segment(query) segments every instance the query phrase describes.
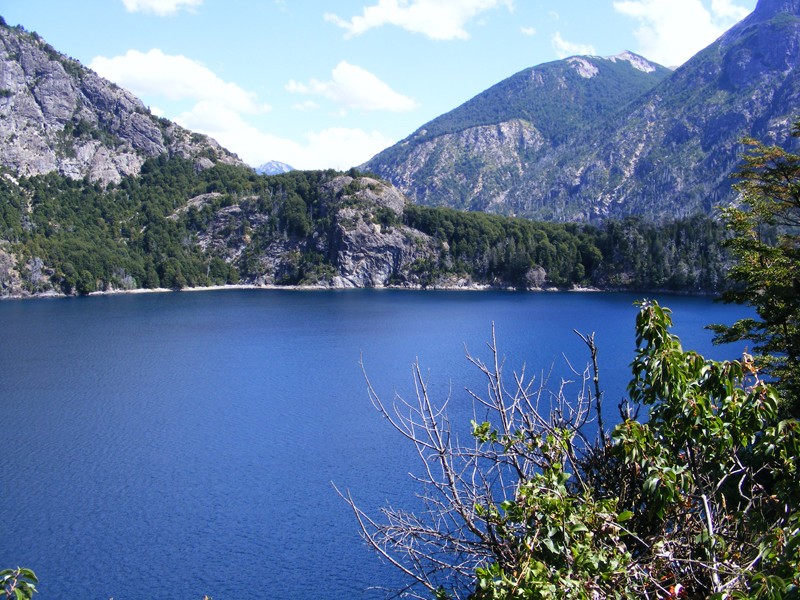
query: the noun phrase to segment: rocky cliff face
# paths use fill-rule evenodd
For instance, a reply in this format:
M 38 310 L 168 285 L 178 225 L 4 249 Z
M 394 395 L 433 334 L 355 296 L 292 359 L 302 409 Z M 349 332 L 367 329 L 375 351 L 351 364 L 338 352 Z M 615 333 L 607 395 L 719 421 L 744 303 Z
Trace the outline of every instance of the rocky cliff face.
M 343 174 L 323 184 L 320 190 L 322 209 L 329 217 L 330 224 L 325 232 L 306 237 L 287 235 L 263 236 L 267 243 L 259 243 L 259 230 L 269 226 L 269 217 L 259 210 L 254 198 L 246 197 L 217 211 L 207 228 L 198 235 L 198 241 L 203 250 L 210 250 L 238 269 L 244 283 L 259 285 L 275 285 L 296 277 L 302 253 L 314 252 L 328 258 L 332 270 L 305 275 L 317 285 L 339 288 L 383 287 L 390 285 L 415 287 L 419 283 L 414 271 L 415 263 L 436 257 L 436 244 L 425 234 L 400 223 L 406 200 L 394 187 L 367 177 L 354 178 Z M 193 198 L 188 204 L 198 209 L 214 198 L 214 193 Z
M 408 192 L 418 203 L 430 205 L 442 204 L 441 197 L 445 193 L 448 198 L 447 205 L 458 208 L 501 212 L 506 193 L 520 183 L 524 176 L 528 157 L 542 150 L 547 144 L 543 134 L 527 120 L 515 119 L 496 124 L 477 126 L 408 144 L 405 160 L 392 171 L 392 182 Z
M 797 142 L 788 136 L 790 123 L 799 117 L 800 83 L 796 68 L 800 59 L 800 3 L 796 0 L 761 0 L 753 13 L 673 73 L 631 94 L 627 103 L 618 100 L 593 114 L 583 108 L 596 98 L 605 98 L 603 81 L 624 83 L 621 72 L 607 73 L 610 64 L 593 57 L 576 57 L 527 71 L 528 80 L 538 79 L 545 85 L 523 87 L 517 76 L 498 85 L 505 93 L 497 95 L 495 87 L 455 111 L 463 123 L 487 101 L 504 103 L 505 113 L 517 112 L 524 127 L 540 132 L 540 143 L 532 148 L 515 138 L 500 140 L 492 131 L 473 125 L 465 129 L 444 131 L 438 124 L 454 122 L 452 116 L 444 116 L 419 130 L 436 132 L 423 139 L 419 132 L 370 160 L 366 166 L 394 183 L 418 203 L 471 208 L 559 221 L 592 221 L 638 214 L 659 220 L 701 212 L 710 213 L 716 205 L 734 200 L 730 175 L 738 166 L 742 150 L 741 137 L 748 136 L 790 148 Z M 547 118 L 522 109 L 520 97 L 530 104 L 550 107 Z M 560 111 L 552 100 L 553 89 L 572 90 Z M 452 136 L 468 137 L 471 133 L 474 144 L 457 147 Z M 492 146 L 492 153 L 473 148 Z M 552 64 L 560 64 L 561 71 L 553 71 Z
M 57 52 L 35 34 L 0 24 L 0 163 L 25 176 L 55 171 L 73 178 L 88 176 L 92 181 L 119 182 L 124 175 L 137 174 L 145 158 L 166 154 L 195 159 L 199 168 L 217 161 L 236 163 L 242 162 L 208 137 L 192 133 L 166 120 L 153 116 L 135 96 L 102 78 L 76 61 Z
M 355 180 L 348 176 L 340 176 L 325 186 L 329 208 L 335 215 L 335 226 L 329 243 L 328 252 L 337 271 L 331 280 L 332 287 L 383 287 L 389 284 L 415 286 L 418 282 L 413 270 L 416 262 L 434 257 L 436 251 L 434 242 L 425 234 L 401 224 L 401 219 L 406 200 L 395 188 L 371 178 L 361 177 Z

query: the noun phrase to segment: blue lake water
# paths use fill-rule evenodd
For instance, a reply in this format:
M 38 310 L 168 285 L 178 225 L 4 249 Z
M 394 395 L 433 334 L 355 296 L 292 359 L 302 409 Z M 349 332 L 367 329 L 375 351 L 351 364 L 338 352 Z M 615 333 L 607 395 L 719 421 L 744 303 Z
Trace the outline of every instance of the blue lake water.
M 230 290 L 0 302 L 0 568 L 24 565 L 40 576 L 40 600 L 67 598 L 131 600 L 269 598 L 274 600 L 380 598 L 386 594 L 371 587 L 396 583 L 396 575 L 363 545 L 349 509 L 333 490 L 332 483 L 349 490 L 367 510 L 413 499 L 414 488 L 406 473 L 415 466 L 410 451 L 370 405 L 359 360 L 382 396 L 413 395 L 411 365 L 418 357 L 438 398 L 452 393 L 452 406 L 468 423 L 471 407 L 462 388 L 481 382 L 464 358 L 465 348 L 483 358 L 493 321 L 508 372 L 527 364 L 527 373 L 548 372 L 556 384 L 564 368 L 562 353 L 582 369 L 588 358 L 573 329 L 596 333 L 602 381 L 611 415 L 624 392 L 634 345 L 635 295 L 617 294 L 465 292 Z M 703 326 L 712 322 L 730 323 L 745 314 L 742 308 L 714 304 L 707 298 L 668 296 L 658 299 L 671 308 L 685 346 L 718 358 L 735 358 L 738 349 L 713 347 Z

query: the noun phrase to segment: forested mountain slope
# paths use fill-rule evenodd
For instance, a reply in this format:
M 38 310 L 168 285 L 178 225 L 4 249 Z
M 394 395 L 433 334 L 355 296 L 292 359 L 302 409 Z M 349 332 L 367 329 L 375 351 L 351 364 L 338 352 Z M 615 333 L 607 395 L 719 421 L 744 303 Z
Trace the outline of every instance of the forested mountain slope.
M 635 214 L 658 220 L 702 212 L 709 214 L 715 205 L 732 201 L 730 174 L 738 165 L 743 135 L 792 148 L 795 141 L 787 135 L 800 107 L 800 82 L 796 69 L 800 56 L 800 3 L 796 0 L 760 0 L 753 13 L 662 81 L 645 90 L 628 87 L 631 101 L 602 104 L 590 82 L 607 76 L 608 65 L 595 57 L 575 57 L 528 70 L 529 77 L 537 76 L 546 81 L 545 74 L 559 65 L 566 72 L 572 67 L 576 76 L 562 81 L 588 91 L 584 97 L 576 92 L 563 108 L 553 101 L 554 85 L 522 90 L 514 77 L 425 126 L 405 140 L 374 157 L 364 166 L 394 183 L 417 203 L 459 207 L 559 221 L 593 221 Z M 503 108 L 495 108 L 496 123 L 482 118 L 485 105 L 503 101 Z M 601 107 L 593 112 L 586 106 L 595 98 Z M 659 68 L 652 75 L 665 73 Z
M 630 52 L 614 57 L 574 57 L 526 69 L 501 82 L 455 109 L 426 124 L 409 137 L 370 160 L 365 167 L 387 178 L 418 203 L 508 213 L 504 206 L 508 191 L 524 184 L 531 164 L 547 161 L 554 151 L 632 101 L 664 79 L 670 71 Z
M 153 116 L 134 96 L 59 53 L 35 34 L 0 23 L 0 224 L 0 296 L 20 296 L 230 284 L 342 287 L 490 287 L 527 289 L 584 287 L 713 291 L 720 287 L 727 262 L 719 247 L 723 228 L 706 217 L 686 219 L 663 228 L 633 218 L 601 227 L 539 223 L 523 219 L 411 205 L 392 184 L 355 172 L 294 172 L 273 176 L 259 175 L 210 139 Z M 550 122 L 534 135 L 550 144 L 564 144 L 563 131 L 579 130 L 586 117 L 622 101 L 626 92 L 614 84 L 625 79 L 634 87 L 646 88 L 664 71 L 631 54 L 611 60 L 596 59 L 612 77 L 590 77 L 594 63 L 583 59 L 552 66 L 548 78 L 578 77 L 592 93 L 565 89 L 582 109 L 558 120 L 551 111 L 568 98 L 553 96 L 550 107 L 540 106 L 525 114 Z M 468 135 L 476 126 L 508 131 L 507 123 L 490 124 L 507 116 L 500 103 L 488 102 L 477 112 L 458 113 L 435 124 L 443 130 L 464 127 Z M 497 95 L 514 96 L 513 88 L 498 86 Z
M 490 287 L 528 289 L 592 286 L 613 289 L 662 289 L 712 291 L 721 288 L 727 261 L 719 246 L 724 228 L 706 217 L 683 220 L 664 228 L 632 219 L 602 227 L 539 223 L 530 220 L 411 205 L 392 185 L 354 172 L 298 171 L 276 176 L 259 175 L 245 167 L 221 164 L 198 171 L 191 160 L 161 155 L 142 164 L 141 173 L 105 187 L 84 179 L 76 180 L 53 173 L 30 177 L 0 176 L 0 297 L 39 294 L 84 294 L 101 291 L 235 284 L 340 287 Z

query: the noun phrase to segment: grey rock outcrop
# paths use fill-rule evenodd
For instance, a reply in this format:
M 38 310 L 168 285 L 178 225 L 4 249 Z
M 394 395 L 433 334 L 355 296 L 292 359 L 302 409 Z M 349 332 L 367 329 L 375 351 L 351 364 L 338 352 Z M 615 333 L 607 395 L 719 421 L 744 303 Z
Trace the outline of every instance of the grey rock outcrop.
M 16 268 L 17 258 L 10 250 L 5 243 L 0 243 L 0 297 L 19 296 L 23 291 L 23 280 L 20 274 Z
M 371 178 L 363 177 L 356 180 L 348 176 L 342 176 L 333 180 L 327 187 L 330 197 L 339 199 L 330 203 L 335 215 L 336 226 L 331 239 L 331 247 L 337 272 L 331 280 L 332 287 L 384 287 L 390 284 L 412 286 L 417 284 L 412 271 L 415 261 L 434 256 L 434 245 L 429 236 L 401 224 L 400 220 L 406 200 L 396 189 Z M 393 217 L 381 219 L 376 213 L 376 209 L 386 209 Z
M 320 190 L 321 210 L 329 216 L 331 224 L 326 232 L 304 237 L 276 230 L 276 222 L 260 207 L 257 197 L 242 197 L 235 203 L 217 210 L 209 224 L 198 236 L 198 243 L 203 250 L 210 250 L 238 269 L 244 283 L 259 285 L 279 285 L 288 279 L 296 279 L 300 255 L 310 251 L 326 256 L 332 266 L 331 271 L 304 274 L 305 283 L 324 287 L 351 288 L 397 286 L 415 287 L 420 284 L 414 265 L 420 261 L 437 259 L 436 243 L 426 234 L 401 224 L 401 218 L 407 199 L 392 186 L 369 177 L 354 178 L 343 174 L 323 184 Z M 190 200 L 185 210 L 190 206 L 199 210 L 219 194 L 205 194 Z
M 507 191 L 519 183 L 524 176 L 527 158 L 543 148 L 546 142 L 540 131 L 528 121 L 516 119 L 493 125 L 477 126 L 453 133 L 449 133 L 411 145 L 404 161 L 394 166 L 391 177 L 394 183 L 411 194 L 418 203 L 430 205 L 445 204 L 458 208 L 491 211 L 501 207 Z M 447 195 L 447 202 L 442 201 L 443 193 Z
M 428 236 L 405 227 L 385 227 L 380 224 L 366 221 L 363 214 L 352 208 L 344 208 L 340 210 L 336 241 L 336 265 L 339 272 L 330 280 L 333 287 L 347 288 L 382 287 L 392 284 L 411 283 L 408 271 L 415 260 L 430 253 L 423 250 L 431 244 Z M 342 225 L 348 221 L 354 224 Z
M 86 68 L 77 61 L 60 54 L 35 34 L 2 24 L 0 28 L 0 163 L 22 175 L 28 176 L 56 171 L 71 178 L 89 178 L 103 183 L 118 182 L 125 176 L 137 174 L 146 158 L 167 154 L 198 160 L 199 167 L 210 160 L 242 165 L 238 158 L 221 147 L 213 139 L 187 131 L 168 121 L 153 116 L 138 98 Z

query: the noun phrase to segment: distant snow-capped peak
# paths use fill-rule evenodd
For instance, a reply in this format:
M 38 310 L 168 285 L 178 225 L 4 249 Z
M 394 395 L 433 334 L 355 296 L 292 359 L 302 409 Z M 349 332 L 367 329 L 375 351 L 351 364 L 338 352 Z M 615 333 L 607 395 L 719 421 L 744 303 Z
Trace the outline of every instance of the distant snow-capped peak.
M 284 173 L 295 170 L 294 167 L 279 161 L 273 160 L 262 164 L 254 169 L 258 174 L 273 175 Z

